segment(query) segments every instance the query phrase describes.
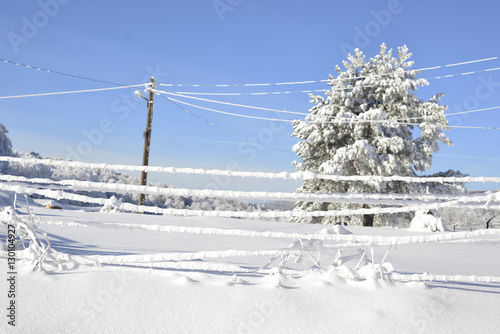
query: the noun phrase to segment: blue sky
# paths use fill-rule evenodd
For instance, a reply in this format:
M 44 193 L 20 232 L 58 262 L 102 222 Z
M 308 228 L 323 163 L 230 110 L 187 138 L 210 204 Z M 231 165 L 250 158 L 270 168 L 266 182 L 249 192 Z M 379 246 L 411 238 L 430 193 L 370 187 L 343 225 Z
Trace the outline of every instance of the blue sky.
M 0 16 L 0 58 L 71 74 L 124 84 L 145 83 L 153 73 L 160 83 L 208 85 L 200 87 L 162 87 L 170 91 L 213 92 L 217 93 L 295 91 L 326 88 L 324 83 L 278 86 L 242 87 L 211 87 L 216 84 L 270 83 L 327 79 L 351 47 L 359 47 L 369 58 L 378 53 L 380 44 L 384 41 L 390 49 L 406 44 L 412 51 L 415 69 L 499 56 L 500 6 L 497 1 L 464 2 L 415 0 L 367 1 L 263 1 L 253 0 L 161 1 L 109 1 L 43 0 L 4 3 Z M 84 161 L 135 164 L 141 164 L 146 116 L 146 103 L 132 94 L 135 88 L 105 92 L 0 100 L 0 122 L 8 128 L 14 147 L 21 152 L 37 151 L 44 156 L 79 158 Z M 157 96 L 155 105 L 150 165 L 266 171 L 294 171 L 291 162 L 297 158 L 290 150 L 297 140 L 291 137 L 292 129 L 288 123 L 235 117 L 189 107 L 191 111 L 218 126 L 212 126 Z M 454 169 L 476 176 L 500 176 L 500 130 L 452 129 L 446 133 L 454 143 L 453 147 L 441 146 L 441 151 L 435 155 L 432 172 Z M 431 85 L 416 92 L 420 98 L 427 99 L 436 93 L 445 93 L 443 104 L 450 105 L 450 112 L 500 106 L 500 70 L 429 81 Z M 35 70 L 0 62 L 0 96 L 110 87 L 106 84 Z M 180 186 L 272 190 L 294 190 L 298 183 L 151 175 L 150 179 Z M 206 96 L 211 99 L 283 110 L 306 112 L 312 106 L 306 93 L 276 95 Z M 500 127 L 500 109 L 450 117 L 450 125 Z M 500 67 L 499 59 L 423 72 L 423 78 Z M 225 106 L 200 101 L 179 99 L 187 102 L 229 112 L 272 118 L 292 119 L 299 116 Z M 243 138 L 266 146 L 255 146 L 244 143 Z

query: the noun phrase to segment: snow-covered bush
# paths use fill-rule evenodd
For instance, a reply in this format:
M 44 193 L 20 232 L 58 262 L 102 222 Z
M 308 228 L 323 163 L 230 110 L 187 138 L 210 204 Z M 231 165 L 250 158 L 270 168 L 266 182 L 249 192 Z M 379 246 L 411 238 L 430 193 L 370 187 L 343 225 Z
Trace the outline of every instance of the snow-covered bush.
M 292 122 L 294 129 L 293 135 L 301 140 L 293 148 L 302 161 L 295 163 L 297 170 L 330 175 L 344 175 L 417 176 L 417 172 L 431 168 L 433 153 L 438 152 L 438 142 L 450 145 L 451 141 L 442 132 L 448 128 L 444 112 L 448 107 L 439 104 L 441 93 L 426 101 L 419 99 L 415 93 L 418 88 L 429 84 L 426 80 L 417 78 L 418 71 L 410 69 L 413 64 L 410 60 L 411 54 L 406 46 L 398 48 L 397 57 L 392 57 L 392 51 L 382 44 L 378 55 L 367 60 L 359 48 L 343 62 L 345 70 L 336 67 L 337 77 L 330 76 L 328 84 L 332 87 L 326 93 L 326 97 L 310 94 L 311 102 L 315 104 L 306 119 Z M 427 187 L 421 183 L 393 182 L 341 182 L 319 179 L 304 180 L 299 192 L 346 193 L 375 193 L 415 193 L 426 192 Z M 397 224 L 402 221 L 410 221 L 411 216 L 407 214 L 395 214 L 388 216 L 375 217 L 371 215 L 344 217 L 323 217 L 301 218 L 297 220 L 316 223 L 341 223 L 371 225 Z M 344 209 L 369 208 L 367 204 L 350 204 L 298 202 L 295 209 L 310 211 L 324 211 Z M 446 185 L 447 191 L 461 191 L 461 187 Z M 429 192 L 434 192 L 435 185 L 430 185 Z
M 418 211 L 415 215 L 411 222 L 410 230 L 417 231 L 443 232 L 448 231 L 444 224 L 443 220 L 430 212 Z
M 109 198 L 101 209 L 100 211 L 103 212 L 120 212 L 120 205 L 123 203 L 114 196 L 111 196 L 111 198 Z

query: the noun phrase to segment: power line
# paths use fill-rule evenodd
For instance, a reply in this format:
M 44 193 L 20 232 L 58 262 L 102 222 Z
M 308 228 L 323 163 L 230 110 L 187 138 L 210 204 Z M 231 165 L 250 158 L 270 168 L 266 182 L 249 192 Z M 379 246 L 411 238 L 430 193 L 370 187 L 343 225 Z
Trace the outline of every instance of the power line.
M 291 91 L 284 91 L 262 92 L 233 92 L 229 93 L 211 92 L 175 92 L 176 94 L 191 95 L 219 96 L 232 96 L 251 95 L 255 96 L 262 95 L 278 95 L 282 94 L 303 93 L 323 92 L 336 91 L 342 91 L 351 90 L 355 88 L 369 88 L 383 86 L 390 86 L 391 83 L 382 84 L 382 83 L 368 85 L 358 86 L 352 85 L 347 87 L 326 89 L 311 90 Z M 462 76 L 486 72 L 496 71 L 500 70 L 500 67 L 481 70 L 457 73 L 441 76 L 422 78 L 421 79 L 429 80 L 451 78 L 451 77 Z M 367 76 L 361 76 L 354 78 L 349 78 L 349 80 L 367 78 Z M 377 74 L 378 76 L 387 75 L 391 75 L 395 72 L 391 73 L 385 74 Z M 171 85 L 165 84 L 160 84 L 160 86 L 169 86 Z M 325 81 L 330 81 L 328 80 L 322 80 Z
M 0 61 L 31 69 L 47 72 L 45 73 L 52 73 L 89 81 L 104 83 L 116 86 L 121 86 L 123 87 L 111 88 L 109 89 L 114 89 L 134 87 L 142 86 L 147 84 L 134 85 L 130 86 L 114 82 L 100 80 L 82 76 L 70 74 L 66 73 L 42 68 L 24 64 L 21 63 L 3 59 L 0 58 Z M 288 153 L 292 153 L 292 152 L 279 149 L 265 144 L 253 143 L 243 137 L 229 131 L 211 122 L 183 107 L 176 103 L 170 99 L 164 96 L 160 95 L 160 97 L 167 99 L 166 100 L 180 108 L 189 114 L 218 129 L 230 135 L 240 139 L 250 144 L 254 145 L 267 147 L 276 150 Z M 75 93 L 85 91 L 74 91 L 72 92 L 58 92 L 54 93 L 34 94 L 14 96 L 0 97 L 4 99 L 13 98 L 27 97 L 34 96 L 55 95 Z M 105 90 L 106 89 L 99 89 L 97 90 L 86 90 L 85 92 Z
M 342 88 L 334 88 L 330 89 L 294 91 L 280 92 L 264 92 L 242 93 L 208 93 L 186 92 L 176 92 L 156 91 L 159 92 L 176 96 L 216 103 L 249 108 L 294 114 L 304 115 L 308 115 L 307 113 L 303 113 L 283 110 L 252 106 L 212 100 L 186 96 L 189 95 L 224 95 L 229 96 L 252 95 L 276 95 L 280 94 L 301 93 L 323 92 L 334 91 L 343 91 L 356 88 L 368 88 L 382 86 L 382 84 L 373 84 L 375 85 L 353 86 Z M 0 97 L 0 99 L 6 99 L 40 96 L 56 95 L 78 93 L 127 88 L 143 86 L 149 84 L 128 85 L 105 82 L 106 83 L 116 85 L 121 87 L 72 91 L 47 93 L 31 94 Z M 440 76 L 428 78 L 422 78 L 427 80 L 447 78 L 458 76 L 463 76 L 477 73 L 500 70 L 500 67 L 468 72 L 458 73 L 444 76 Z M 164 84 L 158 84 L 161 86 L 168 86 Z M 90 78 L 79 77 L 82 79 L 88 79 Z M 387 83 L 386 86 L 392 85 L 391 83 Z M 99 82 L 99 80 L 90 79 L 91 80 Z M 78 76 L 69 75 L 71 76 L 79 78 Z M 45 70 L 50 74 L 50 70 Z M 55 74 L 59 72 L 52 71 Z M 22 65 L 26 67 L 30 65 Z
M 252 106 L 241 104 L 232 103 L 220 101 L 201 98 L 190 96 L 174 93 L 163 91 L 158 90 L 154 90 L 155 92 L 160 93 L 181 97 L 203 101 L 233 106 L 242 107 L 261 110 L 277 112 L 284 113 L 292 114 L 305 115 L 309 115 L 308 113 L 296 112 L 284 110 L 276 109 L 261 107 Z
M 203 85 L 199 84 L 158 84 L 161 86 L 167 86 L 171 87 L 175 86 L 180 87 L 245 87 L 268 86 L 295 85 L 300 84 L 321 83 L 330 81 L 330 79 L 326 79 L 322 80 L 293 81 L 287 82 L 265 83 L 228 84 Z M 52 70 L 4 59 L 0 59 L 0 61 L 27 68 L 66 76 L 90 81 L 104 83 L 117 86 L 127 86 L 120 83 L 96 79 L 78 75 Z M 486 58 L 443 65 L 404 71 L 404 72 L 432 70 L 457 66 L 488 61 L 496 60 L 500 57 L 491 57 Z M 445 78 L 460 75 L 464 75 L 495 70 L 499 70 L 500 67 L 491 69 L 475 71 L 443 76 L 433 77 L 428 79 L 434 79 Z M 353 78 L 338 78 L 332 80 L 350 80 Z M 271 92 L 271 94 L 292 93 L 290 92 Z M 369 76 L 360 76 L 355 79 L 366 78 Z M 389 73 L 385 74 L 379 74 L 380 76 L 387 75 L 391 75 L 394 73 Z M 251 94 L 258 95 L 261 93 L 248 93 Z M 296 91 L 299 92 L 309 92 L 307 91 Z
M 162 91 L 155 90 L 156 92 L 181 97 L 222 104 L 247 108 L 265 110 L 284 113 L 303 115 L 308 116 L 312 114 L 307 113 L 293 112 L 284 110 L 265 108 L 233 103 L 226 102 L 208 99 L 200 98 Z M 472 113 L 483 111 L 498 109 L 500 108 L 500 106 L 491 107 L 485 108 L 454 113 L 444 114 L 445 117 L 450 116 Z M 429 118 L 434 117 L 442 117 L 439 115 L 429 115 L 427 116 L 412 117 L 406 118 L 402 118 L 392 119 L 398 121 L 413 120 Z M 225 113 L 234 116 L 246 117 L 248 116 L 243 115 L 224 112 L 191 104 L 191 106 L 196 107 L 203 109 L 220 113 Z M 349 120 L 348 118 L 335 116 L 319 115 L 312 115 L 318 117 L 323 117 L 338 120 Z M 373 122 L 384 122 L 384 120 L 373 120 Z M 366 121 L 361 120 L 357 122 L 372 122 L 368 120 Z M 265 119 L 268 120 L 276 120 L 274 119 Z M 254 118 L 249 116 L 247 118 Z M 180 101 L 179 101 L 181 103 L 185 103 Z
M 500 127 L 491 127 L 473 126 L 462 126 L 458 125 L 452 126 L 449 125 L 448 127 L 453 128 L 470 129 L 490 130 L 500 130 Z
M 485 108 L 466 111 L 453 113 L 443 114 L 444 117 L 473 113 L 484 111 L 492 110 L 496 109 L 500 109 L 500 106 L 494 106 L 496 107 L 491 107 Z M 425 116 L 412 117 L 404 118 L 394 118 L 393 120 L 399 121 L 412 120 L 423 119 L 437 117 L 441 117 L 441 115 L 427 115 Z M 345 119 L 349 120 L 349 118 L 345 117 L 332 116 L 324 115 L 315 115 L 307 114 L 309 115 L 317 117 L 321 117 L 339 119 Z M 373 120 L 373 122 L 378 122 L 378 120 Z
M 210 125 L 211 126 L 216 128 L 230 135 L 242 140 L 247 143 L 253 145 L 261 146 L 265 147 L 282 152 L 295 154 L 295 153 L 285 150 L 280 149 L 272 146 L 249 141 L 248 139 L 232 132 L 220 126 L 215 124 L 208 120 L 185 108 L 177 103 L 175 102 L 181 102 L 167 97 L 163 95 L 159 94 L 159 96 L 165 99 L 174 105 L 191 115 Z
M 226 115 L 239 117 L 246 118 L 271 121 L 287 122 L 291 122 L 291 120 L 280 119 L 261 117 L 257 116 L 245 115 L 227 112 L 211 108 L 204 107 L 192 104 L 175 99 L 171 98 L 167 98 L 170 100 L 183 104 L 197 108 L 217 113 Z
M 176 94 L 193 95 L 197 95 L 204 96 L 202 95 L 211 96 L 231 96 L 252 95 L 256 96 L 263 95 L 277 95 L 297 93 L 303 93 L 324 92 L 328 90 L 323 89 L 319 89 L 317 90 L 312 90 L 290 91 L 285 91 L 263 92 L 245 92 L 231 93 L 209 92 L 184 92 L 186 91 L 175 92 Z
M 96 79 L 91 78 L 78 75 L 71 74 L 57 71 L 46 69 L 39 67 L 24 64 L 17 62 L 12 61 L 3 59 L 0 59 L 0 61 L 2 61 L 5 63 L 9 63 L 15 65 L 24 67 L 30 69 L 47 72 L 48 73 L 52 73 L 80 79 L 96 82 L 103 83 L 116 86 L 126 86 L 123 84 L 107 81 Z
M 453 74 L 448 75 L 425 78 L 427 80 L 440 79 L 444 78 L 448 78 L 458 76 L 463 76 L 467 75 L 480 73 L 485 72 L 495 71 L 500 70 L 500 67 L 495 67 L 497 68 L 492 68 L 481 70 L 465 72 Z
M 440 68 L 457 66 L 462 65 L 481 62 L 487 61 L 494 60 L 498 59 L 498 57 L 492 57 L 488 58 L 480 59 L 477 60 L 467 61 L 456 63 L 455 63 L 439 66 L 419 69 L 422 70 L 431 70 Z
M 423 125 L 428 122 L 416 123 L 412 123 L 401 121 L 405 119 L 398 119 L 376 120 L 352 120 L 344 118 L 338 118 L 337 120 L 341 123 L 347 124 L 366 123 L 372 123 L 391 124 L 419 126 L 419 127 Z M 446 126 L 450 128 L 472 129 L 491 130 L 500 130 L 500 127 L 492 127 L 472 126 L 446 125 Z M 327 122 L 322 122 L 306 121 L 300 120 L 300 121 L 315 124 L 313 123 L 332 124 L 336 124 L 336 122 L 329 121 Z M 444 127 L 445 125 L 440 124 Z
M 8 99 L 30 97 L 46 96 L 81 93 L 103 91 L 145 86 L 150 84 L 136 84 L 138 85 L 133 85 L 117 87 L 95 89 L 71 91 L 44 93 L 22 95 L 10 96 L 0 96 L 0 99 Z M 162 93 L 182 97 L 223 104 L 242 107 L 293 114 L 306 115 L 310 115 L 310 114 L 267 108 L 244 105 L 199 98 L 161 91 L 154 90 L 160 97 Z M 166 99 L 170 101 L 174 101 L 194 107 L 214 112 L 233 116 L 256 119 L 274 121 L 289 122 L 292 120 L 279 119 L 245 115 L 226 112 L 210 108 L 203 107 L 174 99 Z M 335 120 L 344 120 L 348 123 L 387 123 L 392 120 L 351 120 L 347 118 L 341 117 L 323 115 L 313 115 L 316 117 L 323 117 Z M 443 116 L 449 116 L 472 113 L 496 109 L 500 109 L 500 105 L 495 107 L 492 107 L 454 113 L 446 114 Z M 424 116 L 405 118 L 393 119 L 396 121 L 412 120 L 435 117 L 439 116 L 430 115 L 428 116 Z M 448 126 L 450 127 L 476 129 L 491 129 L 496 130 L 499 128 L 493 127 L 454 126 Z M 191 114 L 205 121 L 206 120 L 192 113 Z M 219 127 L 210 122 L 207 123 Z M 401 123 L 405 125 L 410 123 Z M 419 124 L 411 124 L 415 126 Z
M 84 90 L 31 94 L 0 97 L 0 99 L 6 99 L 30 97 L 69 94 L 91 92 L 145 86 L 149 84 L 126 85 L 114 82 L 95 79 L 87 77 L 56 71 L 20 63 L 0 58 L 0 61 L 31 69 L 57 74 L 80 79 L 114 85 L 119 87 Z M 241 84 L 233 85 L 176 85 L 179 86 L 190 86 L 194 87 L 205 86 L 230 87 L 231 86 L 260 86 L 283 85 L 304 84 L 322 82 L 326 82 L 330 80 L 313 80 L 309 81 L 300 81 L 290 82 Z M 268 118 L 230 113 L 210 108 L 203 107 L 162 96 L 173 103 L 173 101 L 202 109 L 233 116 L 256 119 L 285 122 L 290 122 L 290 120 Z M 499 57 L 486 58 L 419 69 L 409 71 L 415 71 L 432 70 L 442 68 L 451 67 L 487 61 L 499 59 Z M 268 108 L 256 107 L 238 104 L 232 104 L 225 102 L 205 99 L 206 101 L 256 109 L 290 113 L 292 114 L 309 115 L 305 113 L 300 113 Z M 468 75 L 476 73 L 500 70 L 500 67 L 481 70 L 473 71 L 429 78 L 427 79 L 437 79 Z M 246 94 L 255 95 L 278 94 L 288 94 L 293 92 L 266 92 L 258 93 L 225 93 L 225 95 L 241 95 Z M 494 127 L 460 126 L 448 126 L 451 128 L 480 129 L 499 130 L 500 128 Z M 213 93 L 200 93 L 180 92 L 184 94 L 164 92 L 163 93 L 170 94 L 188 98 L 195 98 L 181 95 L 190 94 L 208 95 Z M 450 114 L 444 116 L 456 115 L 500 108 L 500 107 L 487 108 Z M 359 123 L 374 122 L 385 122 L 381 120 L 362 120 L 352 121 L 349 122 Z M 186 111 L 192 115 L 206 122 L 206 120 L 187 110 Z M 173 84 L 158 84 L 162 86 L 176 86 Z M 399 123 L 410 125 L 420 125 L 415 123 Z M 356 87 L 347 87 L 338 90 L 352 89 Z M 425 117 L 415 117 L 406 119 L 407 120 L 416 119 Z M 365 87 L 375 87 L 380 85 L 366 85 Z M 310 93 L 314 91 L 312 90 L 299 91 Z M 229 134 L 228 130 L 218 127 L 222 130 Z M 336 116 L 323 116 L 326 117 L 332 117 L 338 120 Z M 208 122 L 210 124 L 217 127 L 214 123 Z M 314 90 L 318 92 L 327 90 Z M 434 116 L 424 116 L 428 118 Z M 244 139 L 242 136 L 237 138 Z M 355 77 L 358 79 L 364 77 Z M 184 110 L 185 108 L 178 106 Z M 386 75 L 391 75 L 391 72 Z M 204 99 L 196 98 L 202 100 Z
M 207 85 L 199 84 L 160 84 L 161 86 L 176 87 L 244 87 L 267 86 L 294 85 L 299 84 L 306 84 L 328 82 L 331 80 L 329 79 L 322 80 L 293 81 L 287 82 L 265 83 L 255 83 L 233 84 L 211 84 Z M 487 58 L 448 64 L 430 67 L 403 71 L 404 73 L 417 71 L 432 70 L 457 66 L 488 61 L 496 60 L 500 57 L 491 57 Z M 346 80 L 350 80 L 353 78 L 336 78 L 338 79 L 331 79 L 335 81 Z M 370 76 L 360 76 L 355 79 L 366 78 Z M 392 73 L 388 73 L 386 74 L 377 74 L 381 76 L 394 74 Z
M 492 107 L 479 109 L 466 111 L 453 113 L 446 114 L 443 116 L 452 116 L 464 114 L 474 113 L 484 111 L 492 110 L 496 109 L 500 109 L 500 106 L 495 106 L 497 107 Z
M 92 92 L 105 91 L 121 89 L 136 87 L 146 86 L 150 84 L 138 84 L 134 85 L 125 86 L 106 88 L 92 89 L 82 90 L 70 91 L 56 92 L 46 93 L 28 94 L 24 95 L 8 96 L 0 96 L 0 99 L 7 99 L 20 98 L 31 97 L 48 96 L 57 95 L 70 94 L 83 93 Z
M 227 112 L 211 108 L 204 107 L 185 102 L 172 98 L 168 98 L 169 100 L 201 109 L 230 116 L 254 119 L 271 121 L 288 122 L 292 122 L 293 120 L 278 119 L 254 116 L 245 115 Z M 347 124 L 352 123 L 380 123 L 406 125 L 421 126 L 425 122 L 419 123 L 413 123 L 403 122 L 404 120 L 408 120 L 420 118 L 424 117 L 418 117 L 403 119 L 372 120 L 353 120 L 346 118 L 337 118 L 334 116 L 323 116 L 326 117 L 331 117 L 338 121 L 343 122 Z M 475 129 L 492 130 L 500 130 L 500 128 L 494 127 L 466 126 L 454 126 L 448 125 L 449 128 Z M 330 122 L 317 122 L 311 121 L 301 120 L 299 121 L 310 123 L 336 124 L 336 122 L 328 121 Z M 434 117 L 432 116 L 425 116 L 428 117 Z M 499 109 L 500 107 L 494 107 Z

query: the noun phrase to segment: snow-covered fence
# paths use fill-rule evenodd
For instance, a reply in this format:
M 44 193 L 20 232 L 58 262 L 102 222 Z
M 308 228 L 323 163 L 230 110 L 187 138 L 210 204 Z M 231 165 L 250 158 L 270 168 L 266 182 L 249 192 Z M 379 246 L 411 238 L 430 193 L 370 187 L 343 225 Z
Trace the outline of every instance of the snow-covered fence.
M 310 234 L 197 227 L 135 224 L 125 223 L 89 223 L 44 221 L 35 217 L 28 208 L 28 220 L 18 216 L 15 209 L 11 208 L 6 211 L 10 220 L 26 230 L 31 252 L 21 252 L 20 257 L 36 262 L 34 269 L 41 266 L 44 258 L 48 258 L 48 264 L 56 267 L 60 270 L 80 265 L 109 265 L 132 266 L 138 268 L 156 268 L 180 270 L 215 271 L 239 274 L 280 274 L 300 277 L 313 270 L 318 270 L 323 273 L 328 272 L 347 279 L 363 280 L 368 279 L 388 279 L 402 281 L 429 281 L 482 282 L 500 283 L 500 277 L 489 276 L 439 275 L 420 274 L 404 275 L 394 271 L 390 263 L 385 262 L 390 249 L 394 246 L 429 243 L 437 243 L 500 244 L 500 230 L 494 229 L 469 232 L 443 233 L 427 235 L 391 236 L 354 235 L 339 226 L 330 227 L 319 232 Z M 181 233 L 201 235 L 287 239 L 294 242 L 287 248 L 281 249 L 247 250 L 231 249 L 214 251 L 176 252 L 149 254 L 117 255 L 72 255 L 51 249 L 47 236 L 35 225 L 47 225 L 80 228 L 115 229 L 154 231 L 161 233 Z M 262 267 L 251 267 L 212 261 L 225 258 L 245 258 L 248 257 L 272 257 Z M 374 248 L 389 248 L 377 264 L 375 260 Z M 45 242 L 41 241 L 37 234 L 44 234 Z
M 115 205 L 117 210 L 141 212 L 170 215 L 187 216 L 225 217 L 242 218 L 278 218 L 301 217 L 328 216 L 343 216 L 361 214 L 377 214 L 407 212 L 444 208 L 458 206 L 462 208 L 481 208 L 486 205 L 482 203 L 489 203 L 488 208 L 499 210 L 500 205 L 491 204 L 491 202 L 498 202 L 500 198 L 500 193 L 491 193 L 484 195 L 471 197 L 469 196 L 462 196 L 453 201 L 426 204 L 409 205 L 401 207 L 379 207 L 367 209 L 347 209 L 332 211 L 255 211 L 251 212 L 243 211 L 227 211 L 215 210 L 211 211 L 187 209 L 162 208 L 136 205 L 117 201 Z M 59 200 L 64 199 L 102 205 L 106 205 L 109 200 L 102 198 L 97 198 L 61 191 L 63 190 L 39 189 L 34 186 L 27 186 L 23 184 L 10 184 L 0 183 L 0 190 L 5 190 L 25 194 L 36 194 Z M 342 201 L 352 203 L 352 199 L 340 197 L 337 202 Z M 147 191 L 150 187 L 144 186 L 137 186 L 141 189 L 148 193 L 157 193 Z M 124 185 L 125 193 L 131 185 Z M 269 195 L 268 199 L 277 198 Z M 84 189 L 87 190 L 96 190 L 96 188 Z M 104 186 L 106 183 L 97 183 Z M 89 183 L 86 181 L 80 181 L 78 182 Z M 376 204 L 384 204 L 379 202 Z
M 487 236 L 500 236 L 500 229 L 480 230 L 469 232 L 442 233 L 426 235 L 404 236 L 391 236 L 393 237 L 380 236 L 345 234 L 332 234 L 322 233 L 308 234 L 277 232 L 265 231 L 265 232 L 245 230 L 179 226 L 134 224 L 128 223 L 99 223 L 87 224 L 75 222 L 61 222 L 47 221 L 40 223 L 47 225 L 85 228 L 134 230 L 153 231 L 167 233 L 181 233 L 201 235 L 222 236 L 249 237 L 270 238 L 296 240 L 317 240 L 333 242 L 343 242 L 344 244 L 335 245 L 338 248 L 358 248 L 361 246 L 373 247 L 371 246 L 393 246 L 413 244 L 432 243 L 460 242 L 469 243 L 487 243 L 490 241 L 481 239 L 476 240 L 471 238 Z M 499 244 L 500 240 L 496 239 L 492 241 Z
M 395 272 L 391 265 L 385 261 L 391 247 L 414 244 L 437 243 L 500 244 L 500 238 L 488 238 L 500 236 L 500 230 L 482 230 L 471 232 L 443 233 L 430 235 L 398 236 L 389 237 L 351 234 L 341 227 L 333 227 L 323 233 L 306 234 L 278 232 L 264 232 L 247 230 L 175 226 L 114 223 L 100 223 L 86 224 L 75 222 L 58 222 L 49 221 L 41 223 L 46 225 L 85 228 L 142 230 L 164 233 L 183 233 L 199 235 L 245 237 L 288 239 L 294 241 L 290 247 L 284 249 L 260 250 L 237 250 L 233 249 L 217 251 L 175 252 L 139 255 L 97 255 L 83 256 L 58 253 L 57 258 L 59 262 L 83 265 L 114 265 L 183 270 L 217 271 L 250 274 L 280 273 L 287 275 L 301 276 L 307 274 L 311 269 L 323 272 L 332 272 L 341 277 L 352 279 L 388 279 L 402 281 L 443 281 L 487 283 L 500 283 L 500 277 L 491 276 L 461 275 L 402 274 Z M 223 262 L 212 262 L 219 258 L 272 257 L 267 263 L 259 268 L 253 269 Z M 390 247 L 377 265 L 373 251 L 377 247 Z M 345 257 L 343 251 L 353 251 L 358 260 L 349 266 L 343 262 L 353 255 Z M 297 262 L 304 262 L 304 257 L 309 257 L 308 265 L 297 266 Z M 276 261 L 280 263 L 276 266 L 270 266 Z
M 0 175 L 0 181 L 28 183 L 35 184 L 39 187 L 43 185 L 53 188 L 57 186 L 62 188 L 67 187 L 72 190 L 97 191 L 106 192 L 129 193 L 142 193 L 154 195 L 187 196 L 219 197 L 224 198 L 240 198 L 266 200 L 275 199 L 281 200 L 302 201 L 338 202 L 349 203 L 371 203 L 381 205 L 407 205 L 410 199 L 413 203 L 419 203 L 426 202 L 434 203 L 437 201 L 452 200 L 467 203 L 476 202 L 495 201 L 499 195 L 494 192 L 484 194 L 478 193 L 466 196 L 446 194 L 406 194 L 392 193 L 388 194 L 370 193 L 304 193 L 270 192 L 254 191 L 250 192 L 238 191 L 197 189 L 173 188 L 169 188 L 154 186 L 142 186 L 130 184 L 110 183 L 97 182 L 73 180 L 65 180 L 57 181 L 49 179 L 39 178 L 27 178 L 19 176 L 5 175 Z
M 298 193 L 255 191 L 251 192 L 220 190 L 169 188 L 153 186 L 142 186 L 130 184 L 66 180 L 56 181 L 45 178 L 28 178 L 10 175 L 0 175 L 0 189 L 14 191 L 18 193 L 43 195 L 50 198 L 71 200 L 100 205 L 106 205 L 109 201 L 104 198 L 96 198 L 73 193 L 72 191 L 90 191 L 157 195 L 172 196 L 188 196 L 234 199 L 307 201 L 370 204 L 372 208 L 347 209 L 332 211 L 253 211 L 255 212 L 218 210 L 209 211 L 199 210 L 150 207 L 115 201 L 114 205 L 119 210 L 144 212 L 170 215 L 251 218 L 279 218 L 335 216 L 378 214 L 389 214 L 455 207 L 476 209 L 483 208 L 500 210 L 500 192 L 489 192 L 464 195 L 440 194 L 413 194 L 347 193 Z M 431 182 L 446 183 L 489 182 L 500 182 L 500 177 L 454 177 L 350 176 L 322 175 L 304 172 L 290 173 L 286 172 L 276 173 L 249 172 L 222 170 L 211 170 L 184 168 L 145 166 L 100 164 L 48 159 L 31 159 L 11 157 L 0 157 L 0 161 L 28 164 L 85 168 L 137 171 L 207 175 L 218 175 L 278 179 L 304 179 L 321 178 L 339 181 L 362 181 L 385 182 L 397 181 L 426 183 Z
M 136 171 L 155 172 L 175 174 L 214 175 L 223 176 L 248 177 L 259 178 L 301 180 L 308 179 L 324 179 L 336 181 L 363 181 L 386 182 L 399 181 L 413 183 L 469 183 L 473 182 L 484 183 L 489 182 L 496 183 L 500 183 L 500 177 L 417 177 L 395 176 L 352 176 L 330 175 L 319 174 L 310 172 L 281 172 L 277 173 L 263 172 L 255 172 L 227 170 L 184 168 L 173 167 L 145 166 L 98 163 L 90 163 L 73 161 L 46 159 L 21 158 L 5 156 L 0 156 L 0 161 L 27 164 L 35 164 L 51 166 L 62 166 L 76 168 L 80 168 L 103 169 L 119 171 Z

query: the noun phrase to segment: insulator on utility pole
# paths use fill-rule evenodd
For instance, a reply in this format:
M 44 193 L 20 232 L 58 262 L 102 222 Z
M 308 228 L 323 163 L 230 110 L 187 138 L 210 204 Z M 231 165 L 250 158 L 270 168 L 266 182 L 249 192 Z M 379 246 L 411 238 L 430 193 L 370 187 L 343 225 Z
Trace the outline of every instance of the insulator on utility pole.
M 153 90 L 156 85 L 155 78 L 151 76 L 151 85 L 149 93 L 148 103 L 147 110 L 148 110 L 147 117 L 146 129 L 144 133 L 144 139 L 145 137 L 144 146 L 143 157 L 143 161 L 142 166 L 148 166 L 149 162 L 149 155 L 151 140 L 152 124 L 153 114 L 154 98 L 154 94 Z M 147 181 L 147 172 L 142 170 L 141 175 L 141 185 L 146 185 Z M 139 196 L 139 205 L 144 205 L 145 200 L 145 196 L 142 192 Z

